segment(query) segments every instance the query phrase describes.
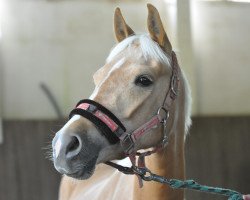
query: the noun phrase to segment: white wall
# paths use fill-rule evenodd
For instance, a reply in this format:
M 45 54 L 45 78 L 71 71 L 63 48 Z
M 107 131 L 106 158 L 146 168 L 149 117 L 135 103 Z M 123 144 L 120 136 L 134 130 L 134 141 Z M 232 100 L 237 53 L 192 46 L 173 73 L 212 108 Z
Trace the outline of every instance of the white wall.
M 0 21 L 2 25 L 1 55 L 2 59 L 1 85 L 2 113 L 5 118 L 17 118 L 21 119 L 34 118 L 56 118 L 55 113 L 47 99 L 39 87 L 39 82 L 45 82 L 56 96 L 65 116 L 79 99 L 88 97 L 93 89 L 92 75 L 103 63 L 111 48 L 115 43 L 113 35 L 113 13 L 115 6 L 120 5 L 127 21 L 135 30 L 143 33 L 146 29 L 147 5 L 143 1 L 136 3 L 131 2 L 120 4 L 102 1 L 42 1 L 30 0 L 14 1 L 2 0 L 0 6 Z M 249 93 L 250 56 L 249 56 L 250 8 L 249 4 L 193 2 L 189 32 L 187 25 L 186 12 L 189 6 L 179 3 L 179 8 L 175 10 L 173 3 L 171 8 L 161 1 L 154 1 L 160 10 L 164 22 L 168 25 L 167 30 L 174 45 L 179 51 L 180 60 L 192 85 L 194 101 L 194 114 L 210 115 L 239 114 L 250 114 Z M 173 19 L 164 19 L 171 15 Z M 174 23 L 178 21 L 178 26 Z
M 0 13 L 5 17 L 2 21 L 3 33 L 2 45 L 3 69 L 4 76 L 3 77 L 4 86 L 2 95 L 3 103 L 3 114 L 5 118 L 54 118 L 55 114 L 47 99 L 39 88 L 39 82 L 45 82 L 55 95 L 61 106 L 65 115 L 66 115 L 79 99 L 88 97 L 93 89 L 92 75 L 103 63 L 115 41 L 113 35 L 113 14 L 115 5 L 110 3 L 104 3 L 88 1 L 65 1 L 59 2 L 37 1 L 13 1 L 9 2 L 6 0 L 4 5 L 4 13 Z M 130 3 L 121 5 L 128 22 L 139 31 L 143 31 L 146 17 L 146 8 L 144 4 L 133 4 L 132 7 Z M 137 14 L 140 9 L 140 15 Z
M 3 127 L 2 122 L 3 110 L 2 112 L 3 104 L 3 97 L 2 99 L 3 95 L 3 68 L 1 47 L 0 49 L 0 144 L 3 143 Z M 1 22 L 1 18 L 0 20 L 0 48 L 1 46 L 1 39 L 2 35 L 1 33 L 2 33 L 1 29 L 2 31 Z M 1 9 L 0 12 L 1 14 Z
M 250 3 L 217 2 L 193 1 L 192 14 L 192 18 L 193 38 L 196 62 L 197 90 L 197 113 L 203 115 L 245 115 L 250 113 L 250 47 Z

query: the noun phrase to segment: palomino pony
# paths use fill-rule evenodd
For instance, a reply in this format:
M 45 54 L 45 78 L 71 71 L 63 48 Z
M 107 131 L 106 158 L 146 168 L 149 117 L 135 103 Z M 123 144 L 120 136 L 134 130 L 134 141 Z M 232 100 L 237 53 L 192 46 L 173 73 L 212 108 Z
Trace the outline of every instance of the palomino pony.
M 131 158 L 133 164 L 134 153 L 154 147 L 155 153 L 150 156 L 146 157 L 146 165 L 153 172 L 164 177 L 185 179 L 185 165 L 184 150 L 185 136 L 191 123 L 190 117 L 191 101 L 189 86 L 182 71 L 179 67 L 171 45 L 165 32 L 158 12 L 156 8 L 148 3 L 148 28 L 149 34 L 136 35 L 132 29 L 127 25 L 118 7 L 114 16 L 114 29 L 118 43 L 113 49 L 107 59 L 105 65 L 94 74 L 95 89 L 89 99 L 81 101 L 71 113 L 71 119 L 57 133 L 52 142 L 54 167 L 64 175 L 61 182 L 59 200 L 66 200 L 101 200 L 125 200 L 132 199 L 137 200 L 141 199 L 146 200 L 184 200 L 184 191 L 174 191 L 167 186 L 151 182 L 145 182 L 143 187 L 139 188 L 138 181 L 136 176 L 122 174 L 115 169 L 103 164 L 108 161 L 114 160 L 118 163 L 125 165 L 128 160 L 121 160 L 128 156 Z M 130 138 L 129 148 L 125 150 L 124 138 Z M 163 145 L 167 135 L 169 144 Z M 160 117 L 160 112 L 165 113 L 164 117 Z M 178 86 L 178 97 L 176 95 Z

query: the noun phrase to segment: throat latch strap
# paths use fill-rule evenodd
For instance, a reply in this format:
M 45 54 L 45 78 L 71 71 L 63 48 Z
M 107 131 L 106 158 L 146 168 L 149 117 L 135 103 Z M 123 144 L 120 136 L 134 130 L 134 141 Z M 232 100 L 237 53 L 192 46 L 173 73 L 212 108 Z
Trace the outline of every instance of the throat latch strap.
M 179 75 L 179 67 L 176 55 L 174 51 L 172 53 L 172 74 L 170 82 L 170 86 L 168 92 L 167 92 L 164 100 L 162 106 L 163 107 L 169 111 L 171 107 L 173 102 L 176 98 L 178 96 L 179 84 L 180 80 Z

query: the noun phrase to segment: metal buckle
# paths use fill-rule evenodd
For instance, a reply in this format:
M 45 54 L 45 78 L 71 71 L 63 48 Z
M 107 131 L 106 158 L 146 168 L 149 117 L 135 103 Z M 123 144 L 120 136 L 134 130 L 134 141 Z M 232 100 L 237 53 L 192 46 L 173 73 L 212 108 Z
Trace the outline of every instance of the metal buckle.
M 126 153 L 129 154 L 131 154 L 134 147 L 134 142 L 132 138 L 132 135 L 131 134 L 127 134 L 124 138 L 125 139 L 121 140 L 121 145 Z
M 165 115 L 166 116 L 162 117 L 161 122 L 163 125 L 163 129 L 164 133 L 162 143 L 162 147 L 165 147 L 166 146 L 168 142 L 168 138 L 166 130 L 167 122 L 167 121 L 169 117 L 169 112 L 166 108 L 162 107 L 161 106 L 158 110 L 157 114 L 160 116 L 161 112 L 164 111 Z
M 169 118 L 169 111 L 165 108 L 162 106 L 158 109 L 157 114 L 159 116 L 161 116 L 161 123 L 165 123 L 164 124 L 166 123 L 168 118 Z M 162 110 L 164 112 L 164 116 L 162 118 L 161 112 L 162 114 Z
M 175 73 L 172 77 L 171 82 L 171 89 L 172 93 L 176 96 L 178 95 L 178 91 L 177 84 L 178 78 L 176 74 Z
M 87 110 L 88 111 L 91 113 L 93 113 L 97 111 L 98 109 L 95 105 L 89 104 L 89 106 Z
M 117 130 L 114 131 L 114 134 L 119 138 L 124 134 L 124 130 L 119 126 L 118 126 Z

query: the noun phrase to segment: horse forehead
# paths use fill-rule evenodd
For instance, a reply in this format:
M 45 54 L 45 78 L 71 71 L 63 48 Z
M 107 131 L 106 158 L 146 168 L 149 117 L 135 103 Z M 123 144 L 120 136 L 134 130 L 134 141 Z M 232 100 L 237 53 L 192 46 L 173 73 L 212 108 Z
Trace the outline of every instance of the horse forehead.
M 109 73 L 111 73 L 116 70 L 123 69 L 127 66 L 128 66 L 128 63 L 125 57 L 121 57 L 123 58 L 118 59 L 110 69 Z
M 118 78 L 122 76 L 124 78 L 128 76 L 133 78 L 133 75 L 137 75 L 141 73 L 141 72 L 146 73 L 150 72 L 148 73 L 155 75 L 155 78 L 159 77 L 162 73 L 163 75 L 165 67 L 158 61 L 154 59 L 146 59 L 142 57 L 144 56 L 131 56 L 129 57 L 122 57 L 114 62 L 113 63 L 112 67 L 108 66 L 108 68 L 107 72 L 103 75 L 103 80 L 111 79 L 113 80 Z
M 127 73 L 131 76 L 134 73 L 139 73 L 139 71 L 145 69 L 144 67 L 147 67 L 147 69 L 152 71 L 155 74 L 160 74 L 164 68 L 162 63 L 158 60 L 150 57 L 145 58 L 145 56 L 142 51 L 139 44 L 138 43 L 134 43 L 129 47 L 127 48 L 122 51 L 111 60 L 108 61 L 102 68 L 99 72 L 97 78 L 100 80 L 106 80 L 111 77 L 115 77 L 114 74 L 118 75 L 116 76 L 122 75 L 126 75 L 123 73 Z
M 153 70 L 158 70 L 163 66 L 161 62 L 153 58 L 145 58 L 142 52 L 138 51 L 129 51 L 131 52 L 122 54 L 115 59 L 105 65 L 105 66 L 108 70 L 110 73 L 117 70 L 123 71 L 123 69 L 131 68 L 131 70 L 136 69 L 134 70 L 142 69 L 145 67 L 146 67 Z

